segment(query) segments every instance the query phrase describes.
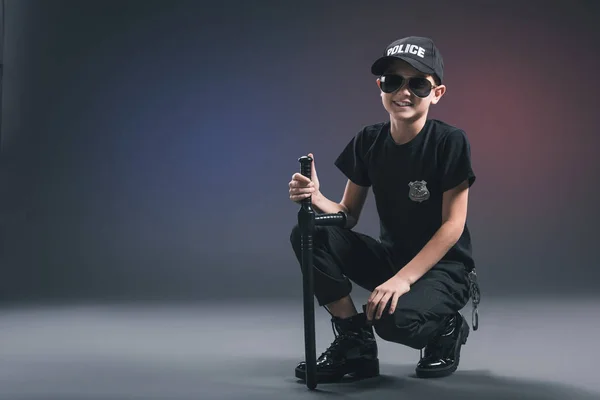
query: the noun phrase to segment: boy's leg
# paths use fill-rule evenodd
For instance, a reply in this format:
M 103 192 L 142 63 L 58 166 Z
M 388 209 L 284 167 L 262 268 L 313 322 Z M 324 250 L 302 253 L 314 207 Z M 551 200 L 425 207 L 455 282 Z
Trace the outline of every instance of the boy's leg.
M 455 371 L 458 366 L 461 346 L 465 343 L 469 332 L 469 326 L 459 312 L 469 300 L 469 284 L 467 271 L 461 264 L 439 263 L 412 285 L 411 290 L 400 297 L 394 315 L 388 315 L 389 303 L 384 311 L 380 320 L 374 322 L 375 331 L 382 339 L 402 344 L 417 349 L 425 349 L 424 354 L 417 366 L 416 370 L 418 377 L 437 377 L 449 375 Z
M 350 297 L 353 282 L 370 291 L 393 275 L 388 253 L 381 243 L 369 236 L 350 230 L 332 226 L 316 226 L 313 238 L 313 260 L 315 297 L 319 305 L 325 307 L 330 314 L 336 338 L 326 351 L 317 359 L 317 378 L 318 382 L 337 381 L 347 374 L 365 377 L 378 375 L 379 371 L 378 352 L 372 327 L 368 326 L 363 312 L 358 313 Z M 297 224 L 292 231 L 291 238 L 292 247 L 299 262 L 301 261 L 300 231 Z M 296 368 L 296 376 L 303 380 L 305 373 L 305 363 L 301 361 Z
M 350 295 L 353 282 L 367 290 L 371 291 L 393 275 L 393 271 L 388 252 L 380 242 L 370 236 L 351 230 L 333 226 L 316 226 L 313 239 L 314 289 L 316 299 L 320 306 L 326 306 L 334 303 Z M 298 261 L 301 262 L 301 254 L 300 231 L 298 225 L 294 225 L 290 238 L 293 249 Z

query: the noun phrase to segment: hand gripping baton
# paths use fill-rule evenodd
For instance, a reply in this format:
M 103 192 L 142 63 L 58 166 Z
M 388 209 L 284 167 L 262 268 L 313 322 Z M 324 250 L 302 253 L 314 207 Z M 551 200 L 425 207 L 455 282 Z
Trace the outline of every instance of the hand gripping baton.
M 300 201 L 301 208 L 298 212 L 298 223 L 301 236 L 301 262 L 303 274 L 303 300 L 304 322 L 305 350 L 306 374 L 305 379 L 307 387 L 312 390 L 317 387 L 316 370 L 315 325 L 314 288 L 313 253 L 313 237 L 315 226 L 323 225 L 346 227 L 347 221 L 347 215 L 343 212 L 317 215 L 312 207 L 312 198 L 309 197 Z M 310 179 L 312 158 L 308 156 L 304 156 L 298 159 L 301 165 L 301 174 Z

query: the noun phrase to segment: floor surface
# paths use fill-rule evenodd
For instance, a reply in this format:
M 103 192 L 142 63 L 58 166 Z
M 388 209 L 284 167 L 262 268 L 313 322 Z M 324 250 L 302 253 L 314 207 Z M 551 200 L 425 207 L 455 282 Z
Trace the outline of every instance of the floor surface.
M 461 365 L 455 374 L 447 378 L 424 380 L 414 377 L 414 367 L 419 355 L 418 351 L 378 339 L 382 376 L 364 381 L 319 385 L 317 391 L 311 392 L 293 376 L 294 367 L 303 357 L 302 302 L 244 302 L 225 304 L 198 304 L 182 306 L 105 305 L 11 308 L 0 309 L 0 399 L 14 400 L 163 399 L 168 400 L 191 399 L 263 399 L 366 398 L 380 399 L 554 399 L 559 400 L 600 399 L 600 375 L 594 365 L 600 358 L 600 299 L 559 302 L 542 299 L 501 301 L 482 299 L 479 330 L 471 333 L 467 345 L 463 347 Z M 319 354 L 334 339 L 331 325 L 324 310 L 317 309 L 317 346 Z M 470 306 L 464 310 L 470 321 Z

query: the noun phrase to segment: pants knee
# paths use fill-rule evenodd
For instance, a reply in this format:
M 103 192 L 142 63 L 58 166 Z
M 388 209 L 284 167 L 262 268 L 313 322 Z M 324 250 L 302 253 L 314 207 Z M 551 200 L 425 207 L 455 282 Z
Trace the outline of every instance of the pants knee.
M 383 317 L 373 325 L 375 331 L 380 338 L 387 341 L 402 344 L 415 349 L 421 349 L 427 342 L 427 338 L 420 337 L 419 332 L 421 324 L 419 317 L 416 312 L 408 310 L 398 310 L 392 315 L 387 315 Z
M 313 248 L 328 243 L 331 232 L 336 229 L 340 229 L 339 227 L 333 226 L 315 226 L 313 233 Z M 301 242 L 301 233 L 300 229 L 299 224 L 296 223 L 293 227 L 290 234 L 290 241 L 295 250 L 298 251 L 300 250 Z
M 291 244 L 294 245 L 299 244 L 301 239 L 300 232 L 300 228 L 298 224 L 295 224 L 291 230 L 290 239 Z

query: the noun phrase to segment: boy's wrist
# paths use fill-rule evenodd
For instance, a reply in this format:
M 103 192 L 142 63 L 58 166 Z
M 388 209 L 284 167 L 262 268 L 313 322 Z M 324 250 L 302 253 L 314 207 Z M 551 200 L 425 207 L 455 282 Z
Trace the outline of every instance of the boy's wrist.
M 317 191 L 311 195 L 311 201 L 314 206 L 318 208 L 320 203 L 322 203 L 324 197 L 320 191 Z

